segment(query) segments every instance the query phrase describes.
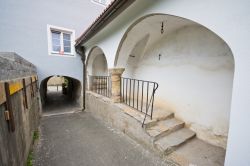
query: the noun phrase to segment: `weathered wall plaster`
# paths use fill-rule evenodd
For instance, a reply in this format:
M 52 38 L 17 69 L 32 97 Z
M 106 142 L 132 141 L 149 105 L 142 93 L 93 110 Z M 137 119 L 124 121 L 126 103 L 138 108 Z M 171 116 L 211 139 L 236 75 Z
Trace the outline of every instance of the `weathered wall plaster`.
M 214 0 L 206 1 L 191 0 L 187 1 L 169 0 L 158 0 L 154 1 L 136 0 L 127 10 L 122 13 L 86 43 L 84 45 L 87 49 L 87 53 L 95 46 L 100 46 L 104 51 L 107 56 L 108 65 L 111 69 L 114 66 L 115 58 L 120 41 L 128 28 L 137 20 L 147 15 L 155 13 L 159 13 L 176 16 L 192 20 L 206 27 L 222 38 L 229 46 L 233 53 L 235 60 L 235 69 L 234 76 L 233 93 L 231 107 L 230 125 L 225 165 L 228 166 L 239 165 L 246 166 L 250 165 L 250 149 L 246 145 L 249 141 L 250 137 L 250 133 L 242 129 L 249 124 L 250 92 L 250 80 L 249 73 L 250 69 L 249 60 L 250 49 L 249 51 L 250 35 L 249 29 L 250 25 L 249 12 L 250 1 L 246 0 L 242 0 L 241 2 L 235 1 L 222 0 L 218 1 Z
M 92 75 L 95 76 L 106 76 L 108 73 L 108 71 L 106 59 L 104 55 L 105 54 L 101 54 L 97 56 L 96 56 L 93 62 L 92 67 Z
M 94 116 L 106 123 L 126 134 L 144 146 L 151 149 L 152 151 L 154 150 L 153 146 L 152 141 L 149 135 L 147 135 L 143 128 L 141 126 L 141 122 L 137 121 L 135 118 L 131 118 L 131 116 L 125 113 L 124 108 L 118 103 L 113 103 L 111 99 L 105 97 L 88 91 L 86 94 L 86 111 L 91 112 L 93 116 Z
M 144 54 L 135 55 L 140 57 L 136 61 L 128 60 L 128 63 L 134 63 L 126 67 L 134 66 L 134 71 L 130 76 L 135 78 L 159 82 L 159 87 L 156 93 L 156 105 L 162 109 L 170 110 L 175 112 L 176 117 L 186 122 L 189 127 L 197 132 L 198 137 L 211 143 L 226 148 L 226 143 L 229 125 L 230 109 L 232 90 L 234 67 L 234 60 L 230 49 L 226 43 L 205 28 L 197 25 L 193 25 L 182 28 L 170 34 L 166 34 L 163 38 L 152 45 L 148 46 Z M 159 53 L 161 56 L 159 60 Z
M 21 1 L 0 1 L 0 13 L 1 17 L 0 24 L 0 34 L 1 38 L 0 43 L 0 51 L 13 51 L 23 56 L 32 63 L 37 66 L 38 76 L 41 81 L 46 78 L 52 75 L 56 75 L 69 76 L 81 80 L 83 75 L 81 57 L 77 55 L 70 57 L 49 55 L 48 50 L 47 24 L 75 30 L 76 38 L 71 39 L 74 41 L 92 22 L 104 8 L 103 6 L 95 4 L 90 1 L 75 0 L 73 3 L 68 0 L 56 0 L 52 1 L 48 0 L 40 0 L 34 1 L 25 0 Z

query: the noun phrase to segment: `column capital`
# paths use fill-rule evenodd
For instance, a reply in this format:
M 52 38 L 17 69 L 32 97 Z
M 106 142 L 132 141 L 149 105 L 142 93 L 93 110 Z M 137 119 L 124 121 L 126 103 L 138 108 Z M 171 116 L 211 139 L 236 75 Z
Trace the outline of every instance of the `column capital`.
M 109 69 L 109 71 L 111 76 L 112 86 L 112 95 L 111 97 L 113 102 L 118 103 L 122 102 L 121 101 L 120 97 L 121 93 L 121 76 L 125 69 L 123 68 L 113 68 Z
M 122 75 L 125 69 L 126 68 L 111 68 L 110 70 L 109 68 L 109 73 L 112 75 Z

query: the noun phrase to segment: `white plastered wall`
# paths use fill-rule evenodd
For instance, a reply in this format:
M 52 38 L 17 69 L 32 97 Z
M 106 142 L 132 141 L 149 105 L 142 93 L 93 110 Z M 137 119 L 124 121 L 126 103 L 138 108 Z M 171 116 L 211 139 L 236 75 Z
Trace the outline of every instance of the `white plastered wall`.
M 86 70 L 87 78 L 87 87 L 90 91 L 91 90 L 92 84 L 92 78 L 91 80 L 90 76 L 107 76 L 108 74 L 108 67 L 106 58 L 104 53 L 100 47 L 94 46 L 88 54 L 86 65 L 87 67 L 86 66 L 87 72 Z
M 92 67 L 92 74 L 95 76 L 106 76 L 108 72 L 107 70 L 108 68 L 107 69 L 107 64 L 106 60 L 104 56 L 104 54 L 101 54 L 97 56 L 96 57 L 93 62 Z
M 87 67 L 87 77 L 88 75 L 99 76 L 106 76 L 108 73 L 108 67 L 106 58 L 104 53 L 100 47 L 94 46 L 92 49 L 88 54 L 86 65 Z
M 217 0 L 206 1 L 190 0 L 188 1 L 172 0 L 167 1 L 163 0 L 149 1 L 141 0 L 137 0 L 134 4 L 121 14 L 106 27 L 85 44 L 84 45 L 87 49 L 87 54 L 93 46 L 97 45 L 102 48 L 106 55 L 109 68 L 113 67 L 114 62 L 119 43 L 127 29 L 132 23 L 143 16 L 154 13 L 163 13 L 177 16 L 192 20 L 208 28 L 223 39 L 228 44 L 231 49 L 235 59 L 235 69 L 233 87 L 233 92 L 231 106 L 230 124 L 225 165 L 230 166 L 237 165 L 246 166 L 250 165 L 250 149 L 248 148 L 250 137 L 250 132 L 244 130 L 250 120 L 250 112 L 248 111 L 250 108 L 250 79 L 249 75 L 250 67 L 250 60 L 249 56 L 250 52 L 249 48 L 250 38 L 250 26 L 249 11 L 250 1 L 246 0 L 239 1 L 225 0 L 215 1 Z
M 189 127 L 197 133 L 198 137 L 212 144 L 226 148 L 226 144 L 229 125 L 229 121 L 233 80 L 234 64 L 233 56 L 230 49 L 227 44 L 209 30 L 198 25 L 184 26 L 178 30 L 164 36 L 158 41 L 152 45 L 146 46 L 146 52 L 135 57 L 129 57 L 125 73 L 129 71 L 131 77 L 158 82 L 159 86 L 156 96 L 156 107 L 166 110 L 175 112 L 176 117 L 186 122 Z M 136 45 L 140 48 L 140 43 Z M 161 56 L 159 60 L 159 53 Z

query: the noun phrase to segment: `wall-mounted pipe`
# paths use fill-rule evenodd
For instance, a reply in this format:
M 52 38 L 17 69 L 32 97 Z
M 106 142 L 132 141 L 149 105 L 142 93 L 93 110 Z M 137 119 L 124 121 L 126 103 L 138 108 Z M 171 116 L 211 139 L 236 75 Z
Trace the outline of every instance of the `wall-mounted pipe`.
M 77 47 L 75 48 L 77 53 L 81 56 L 81 58 L 83 65 L 83 78 L 82 82 L 83 86 L 82 84 L 83 88 L 83 107 L 82 111 L 86 110 L 85 109 L 85 101 L 86 85 L 86 70 L 85 59 L 86 61 L 85 48 L 82 46 Z

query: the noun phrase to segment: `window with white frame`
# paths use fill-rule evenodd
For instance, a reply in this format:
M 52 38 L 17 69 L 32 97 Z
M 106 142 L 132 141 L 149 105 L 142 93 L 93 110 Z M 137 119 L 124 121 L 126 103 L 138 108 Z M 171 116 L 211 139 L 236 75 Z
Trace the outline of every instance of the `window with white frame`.
M 92 2 L 103 5 L 103 6 L 107 6 L 110 2 L 110 0 L 92 0 Z
M 49 54 L 52 55 L 57 55 L 74 56 L 74 48 L 75 34 L 74 30 L 67 29 L 65 28 L 48 25 L 47 29 L 48 37 L 48 42 Z

